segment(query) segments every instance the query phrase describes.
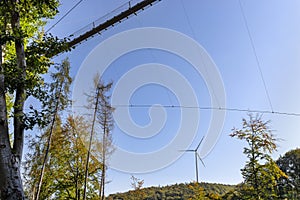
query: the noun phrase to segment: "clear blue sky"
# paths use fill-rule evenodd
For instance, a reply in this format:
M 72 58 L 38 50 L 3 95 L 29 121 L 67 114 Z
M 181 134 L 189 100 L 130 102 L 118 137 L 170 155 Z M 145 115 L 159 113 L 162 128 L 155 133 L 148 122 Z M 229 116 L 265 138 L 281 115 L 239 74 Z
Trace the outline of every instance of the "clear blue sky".
M 190 36 L 206 49 L 218 68 L 224 83 L 226 94 L 226 107 L 230 108 L 271 111 L 268 99 L 243 18 L 238 0 L 219 1 L 215 0 L 162 0 L 162 1 L 108 30 L 100 36 L 95 37 L 80 45 L 73 51 L 56 57 L 56 61 L 68 56 L 72 66 L 72 74 L 75 78 L 78 69 L 91 50 L 106 39 L 118 33 L 135 28 L 148 27 L 158 27 L 171 29 Z M 300 113 L 300 22 L 300 2 L 296 0 L 285 1 L 275 0 L 241 0 L 261 69 L 274 111 L 293 113 Z M 215 147 L 208 156 L 203 159 L 207 167 L 199 166 L 200 181 L 232 184 L 236 184 L 242 181 L 240 170 L 245 164 L 246 157 L 242 154 L 244 143 L 228 136 L 233 127 L 241 127 L 241 119 L 248 116 L 246 112 L 239 112 L 227 111 L 223 129 L 220 137 Z M 201 107 L 211 107 L 209 92 L 201 76 L 196 76 L 190 65 L 177 56 L 163 51 L 146 49 L 132 52 L 122 56 L 113 63 L 105 74 L 105 80 L 112 80 L 116 83 L 124 73 L 138 65 L 148 63 L 160 63 L 176 69 L 187 78 L 194 89 Z M 130 176 L 133 175 L 145 181 L 144 186 L 155 186 L 186 182 L 195 180 L 194 154 L 184 154 L 181 158 L 169 166 L 154 172 L 141 174 L 126 173 L 109 169 L 107 178 L 112 181 L 107 186 L 106 194 L 125 191 L 130 189 Z M 80 5 L 50 31 L 54 35 L 65 37 L 127 2 L 126 0 L 113 1 L 97 0 L 83 0 Z M 124 149 L 138 153 L 145 153 L 157 150 L 167 144 L 174 137 L 180 121 L 180 109 L 170 109 L 166 108 L 167 120 L 161 132 L 151 139 L 135 139 L 124 134 L 117 125 L 113 133 L 115 144 Z M 271 121 L 271 126 L 277 136 L 283 140 L 279 144 L 278 152 L 273 155 L 275 159 L 289 150 L 300 146 L 300 117 L 283 115 L 264 114 L 263 118 Z M 156 85 L 148 85 L 138 89 L 131 98 L 131 104 L 150 104 L 179 105 L 178 100 L 174 94 L 166 88 Z M 199 130 L 190 148 L 195 148 L 202 137 L 207 131 L 211 114 L 211 110 L 200 110 L 200 117 Z M 149 123 L 148 108 L 131 108 L 130 112 L 134 121 L 141 126 Z M 47 25 L 48 29 L 78 1 L 61 1 L 60 14 Z M 115 50 L 108 47 L 107 54 Z M 144 163 L 134 163 L 139 166 Z M 137 80 L 144 77 L 136 77 Z

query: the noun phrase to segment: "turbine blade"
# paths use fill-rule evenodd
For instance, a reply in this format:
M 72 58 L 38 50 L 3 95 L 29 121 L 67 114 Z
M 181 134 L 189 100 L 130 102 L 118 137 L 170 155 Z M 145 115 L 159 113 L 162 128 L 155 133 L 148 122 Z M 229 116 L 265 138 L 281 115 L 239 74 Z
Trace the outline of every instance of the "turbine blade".
M 195 150 L 197 151 L 201 144 L 204 138 L 204 136 L 203 136 L 198 145 L 196 149 Z
M 181 152 L 195 152 L 195 150 L 191 150 L 190 149 L 186 150 L 178 150 Z
M 197 156 L 203 165 L 205 167 L 206 167 L 205 164 L 197 152 Z

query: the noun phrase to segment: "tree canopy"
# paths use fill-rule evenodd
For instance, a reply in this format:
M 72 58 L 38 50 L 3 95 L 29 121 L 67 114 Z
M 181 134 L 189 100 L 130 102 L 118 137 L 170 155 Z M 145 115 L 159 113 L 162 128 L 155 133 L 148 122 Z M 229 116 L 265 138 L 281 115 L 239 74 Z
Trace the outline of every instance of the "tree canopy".
M 260 115 L 254 116 L 250 114 L 248 119 L 242 119 L 243 123 L 241 129 L 234 128 L 232 133 L 230 135 L 231 137 L 235 137 L 241 140 L 246 141 L 247 145 L 244 149 L 244 153 L 248 159 L 244 168 L 241 170 L 244 180 L 240 190 L 241 194 L 240 198 L 245 199 L 250 199 L 257 200 L 261 199 L 278 198 L 278 191 L 279 179 L 282 177 L 286 177 L 285 173 L 281 171 L 271 157 L 271 153 L 277 150 L 276 139 L 268 125 L 270 121 L 264 121 Z
M 280 186 L 279 188 L 280 196 L 284 198 L 295 199 L 299 199 L 300 197 L 300 149 L 298 148 L 289 151 L 279 158 L 276 162 L 279 167 L 287 176 L 280 179 Z
M 88 137 L 90 126 L 90 124 L 87 120 L 80 116 L 70 116 L 67 119 L 65 123 L 61 122 L 60 118 L 57 119 L 53 131 L 51 147 L 49 150 L 49 160 L 45 168 L 43 183 L 41 188 L 40 199 L 54 198 L 57 199 L 72 199 L 77 200 L 82 199 L 83 195 L 85 173 L 85 169 L 87 149 L 82 138 Z M 30 153 L 27 154 L 26 161 L 24 165 L 25 169 L 25 181 L 26 189 L 29 199 L 35 199 L 34 195 L 38 185 L 39 178 L 37 175 L 40 171 L 45 150 L 47 147 L 47 142 L 49 134 L 49 129 L 47 129 L 38 137 L 33 137 L 30 141 Z M 101 173 L 101 164 L 93 155 L 90 160 L 89 171 L 88 186 L 87 195 L 88 199 L 95 199 L 98 197 L 99 185 L 99 177 Z
M 0 91 L 0 148 L 0 199 L 25 199 L 20 172 L 21 163 L 24 144 L 24 130 L 31 129 L 36 125 L 43 126 L 43 111 L 37 109 L 32 106 L 29 112 L 25 112 L 24 107 L 27 100 L 30 96 L 43 103 L 45 94 L 44 87 L 44 81 L 41 75 L 47 73 L 48 69 L 52 64 L 51 57 L 58 52 L 69 49 L 65 39 L 61 40 L 51 35 L 45 35 L 42 29 L 45 24 L 45 19 L 53 18 L 57 13 L 58 0 L 1 0 L 0 5 Z

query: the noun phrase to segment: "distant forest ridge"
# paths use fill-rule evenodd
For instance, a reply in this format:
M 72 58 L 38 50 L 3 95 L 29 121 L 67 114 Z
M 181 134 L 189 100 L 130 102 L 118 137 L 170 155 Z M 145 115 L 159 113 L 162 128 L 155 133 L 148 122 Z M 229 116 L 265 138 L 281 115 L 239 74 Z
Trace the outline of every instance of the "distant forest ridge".
M 199 194 L 199 190 L 201 193 L 202 191 L 204 196 L 208 199 L 218 199 L 222 196 L 229 192 L 234 191 L 237 185 L 231 185 L 215 183 L 207 183 L 183 183 L 165 186 L 161 186 L 155 187 L 154 186 L 140 189 L 136 190 L 131 190 L 127 192 L 121 193 L 112 194 L 107 197 L 108 200 L 166 200 L 182 200 L 195 199 L 195 195 Z

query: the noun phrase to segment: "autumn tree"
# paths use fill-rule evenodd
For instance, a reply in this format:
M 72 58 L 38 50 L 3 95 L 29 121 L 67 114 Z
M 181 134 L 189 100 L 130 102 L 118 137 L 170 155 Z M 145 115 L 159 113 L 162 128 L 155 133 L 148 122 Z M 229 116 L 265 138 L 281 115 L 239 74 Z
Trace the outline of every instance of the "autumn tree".
M 253 199 L 257 200 L 262 199 L 277 198 L 277 188 L 279 179 L 286 176 L 271 158 L 271 153 L 277 150 L 276 139 L 268 125 L 270 121 L 263 121 L 261 115 L 252 116 L 254 115 L 249 114 L 249 120 L 243 119 L 243 125 L 241 129 L 234 128 L 232 133 L 230 135 L 231 137 L 235 137 L 241 140 L 246 141 L 247 145 L 244 149 L 244 153 L 248 159 L 244 168 L 241 169 L 244 180 L 241 189 L 241 199 Z
M 57 199 L 71 199 L 78 200 L 83 199 L 84 180 L 87 150 L 84 141 L 89 135 L 90 124 L 81 116 L 69 116 L 63 124 L 58 116 L 52 134 L 51 148 L 49 150 L 49 160 L 45 167 L 43 184 L 41 188 L 40 199 L 54 198 Z M 25 181 L 27 192 L 29 199 L 33 199 L 37 189 L 37 184 L 40 178 L 36 176 L 40 171 L 45 149 L 47 148 L 47 144 L 49 133 L 49 128 L 41 136 L 32 138 L 30 141 L 30 153 L 28 153 L 25 165 L 26 172 L 25 175 Z M 98 178 L 101 173 L 101 165 L 97 158 L 92 156 L 90 160 L 89 169 L 89 174 L 87 196 L 88 199 L 98 199 L 98 195 L 99 187 Z
M 68 134 L 73 144 L 74 145 L 70 145 L 70 154 L 74 154 L 69 156 L 73 165 L 69 170 L 72 175 L 71 180 L 73 180 L 73 186 L 75 186 L 76 196 L 78 200 L 82 199 L 83 195 L 85 174 L 85 168 L 87 160 L 86 161 L 87 150 L 86 145 L 84 142 L 88 138 L 90 131 L 90 124 L 86 119 L 81 116 L 76 116 L 74 117 L 69 117 L 65 126 L 64 125 L 64 129 Z M 102 171 L 101 164 L 96 156 L 91 156 L 89 163 L 89 181 L 88 183 L 89 187 L 87 195 L 88 199 L 98 199 L 99 185 L 98 177 L 99 177 Z
M 60 120 L 57 126 L 56 122 L 59 117 L 60 112 L 64 110 L 69 104 L 69 88 L 72 80 L 69 74 L 70 69 L 70 65 L 67 59 L 60 64 L 55 66 L 55 71 L 50 74 L 52 81 L 51 83 L 44 83 L 43 94 L 44 99 L 42 103 L 42 108 L 43 112 L 41 113 L 42 117 L 40 118 L 41 122 L 40 123 L 42 128 L 46 126 L 46 130 L 43 135 L 40 142 L 44 141 L 47 136 L 46 143 L 42 146 L 43 152 L 39 151 L 41 150 L 41 145 L 36 145 L 35 148 L 40 148 L 39 150 L 35 149 L 38 153 L 38 157 L 40 165 L 37 166 L 40 171 L 35 171 L 36 174 L 39 174 L 38 179 L 39 180 L 34 187 L 34 192 L 37 193 L 33 195 L 34 199 L 39 199 L 45 168 L 48 160 L 49 154 L 52 138 L 52 134 L 55 128 L 60 127 Z M 30 105 L 31 113 L 36 113 L 37 111 Z M 35 118 L 31 119 L 35 121 Z M 50 124 L 47 127 L 46 124 Z M 55 131 L 58 132 L 58 130 Z
M 28 143 L 27 141 L 28 152 L 25 156 L 25 160 L 23 163 L 24 173 L 23 175 L 26 195 L 28 199 L 32 200 L 36 199 L 37 190 L 40 177 L 38 175 L 40 174 L 43 163 L 44 153 L 47 146 L 47 141 L 49 137 L 50 132 L 49 127 L 40 134 L 32 135 L 27 136 Z M 56 155 L 52 152 L 56 146 L 59 141 L 57 136 L 62 132 L 62 123 L 59 117 L 58 117 L 52 129 L 52 133 L 54 138 L 55 138 L 52 144 L 54 148 L 51 148 L 51 167 L 49 162 L 47 162 L 44 171 L 44 181 L 43 186 L 40 191 L 40 199 L 46 199 L 51 196 L 56 192 L 56 188 L 55 184 L 56 180 L 55 176 L 51 173 L 53 169 L 54 165 Z M 61 172 L 58 168 L 54 170 L 58 174 Z M 60 165 L 65 166 L 64 163 Z M 61 145 L 57 146 L 61 148 Z
M 58 0 L 34 0 L 30 1 L 16 0 L 4 0 L 0 2 L 0 53 L 1 57 L 0 66 L 0 199 L 12 199 L 16 200 L 25 198 L 22 185 L 20 170 L 24 141 L 24 130 L 31 129 L 37 124 L 43 124 L 42 117 L 42 112 L 36 111 L 29 113 L 24 112 L 25 101 L 31 96 L 43 102 L 43 91 L 42 93 L 43 81 L 41 74 L 45 74 L 51 64 L 50 59 L 56 52 L 68 49 L 65 41 L 59 41 L 58 38 L 51 36 L 43 36 L 40 31 L 42 26 L 45 24 L 44 19 L 53 17 L 57 12 Z M 7 96 L 13 96 L 11 99 L 13 106 L 12 110 L 8 107 L 7 100 Z M 10 117 L 13 125 L 8 125 Z M 12 116 L 7 116 L 10 111 Z M 10 139 L 10 133 L 12 133 L 12 137 Z
M 192 183 L 188 185 L 190 186 L 188 186 L 190 190 L 191 189 L 193 192 L 192 197 L 189 198 L 189 200 L 208 200 L 207 196 L 206 198 L 206 193 L 204 189 L 204 188 L 201 187 L 199 183 L 195 182 Z
M 222 198 L 224 200 L 240 200 L 241 198 L 239 197 L 240 195 L 238 191 L 235 191 L 239 188 L 237 186 L 237 189 L 233 190 L 230 191 L 223 195 Z
M 38 200 L 40 191 L 42 186 L 43 177 L 46 164 L 48 157 L 51 144 L 53 128 L 56 120 L 60 112 L 67 108 L 70 102 L 69 99 L 70 86 L 72 82 L 72 79 L 69 74 L 70 70 L 70 63 L 66 58 L 61 65 L 56 65 L 55 67 L 57 71 L 51 74 L 51 78 L 54 80 L 49 84 L 49 88 L 47 94 L 47 100 L 44 100 L 43 105 L 44 110 L 47 110 L 46 114 L 47 119 L 50 122 L 48 138 L 41 169 L 39 179 L 37 190 L 37 193 L 34 199 Z

